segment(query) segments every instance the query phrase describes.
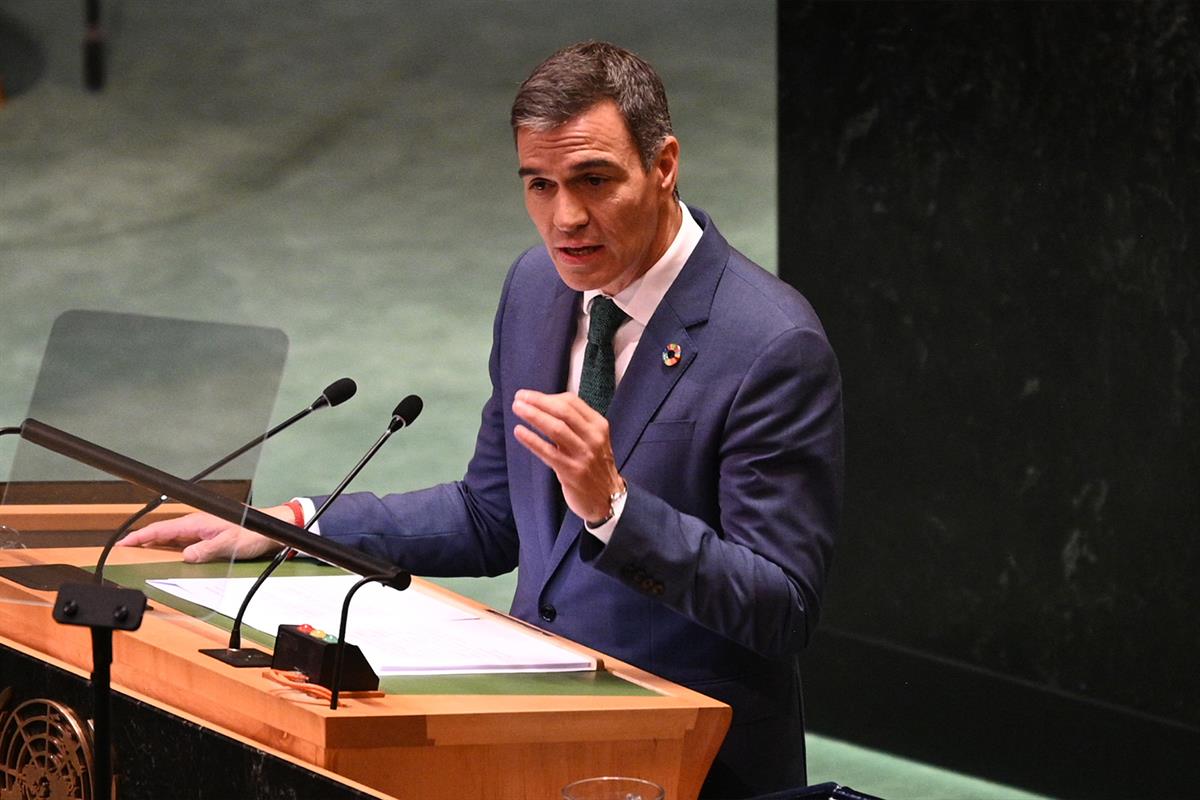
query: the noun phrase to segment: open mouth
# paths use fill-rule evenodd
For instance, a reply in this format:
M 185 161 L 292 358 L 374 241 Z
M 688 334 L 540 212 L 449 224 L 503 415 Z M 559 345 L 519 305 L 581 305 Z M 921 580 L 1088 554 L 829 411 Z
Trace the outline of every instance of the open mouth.
M 572 257 L 582 257 L 590 255 L 600 250 L 602 246 L 594 245 L 595 246 L 572 247 L 564 247 L 558 248 L 565 254 Z

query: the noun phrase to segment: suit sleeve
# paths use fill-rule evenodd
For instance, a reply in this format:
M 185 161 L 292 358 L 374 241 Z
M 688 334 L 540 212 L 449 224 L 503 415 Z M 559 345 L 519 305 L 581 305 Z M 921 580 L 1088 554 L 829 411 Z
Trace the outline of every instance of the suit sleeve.
M 389 560 L 417 574 L 432 576 L 492 576 L 506 573 L 517 567 L 518 541 L 507 481 L 504 420 L 500 403 L 498 357 L 503 317 L 514 270 L 509 270 L 494 323 L 492 352 L 488 363 L 493 392 L 484 407 L 474 454 L 463 480 L 412 492 L 391 494 L 381 497 L 365 492 L 344 495 L 332 504 L 320 522 L 323 536 Z M 313 501 L 319 505 L 325 498 L 317 497 Z
M 732 400 L 720 445 L 718 488 L 720 527 L 680 511 L 631 480 L 625 509 L 608 545 L 585 535 L 581 541 L 581 556 L 596 568 L 652 596 L 689 619 L 765 656 L 782 656 L 802 649 L 817 622 L 820 595 L 840 514 L 842 483 L 842 431 L 841 386 L 836 360 L 822 332 L 797 327 L 781 333 L 762 350 L 747 371 Z

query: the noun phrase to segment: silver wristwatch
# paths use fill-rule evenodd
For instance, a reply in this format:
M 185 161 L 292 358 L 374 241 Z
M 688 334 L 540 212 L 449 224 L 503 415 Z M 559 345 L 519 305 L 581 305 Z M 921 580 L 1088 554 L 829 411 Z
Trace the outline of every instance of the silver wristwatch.
M 597 521 L 589 521 L 586 523 L 589 528 L 594 529 L 598 528 L 612 519 L 616 512 L 616 505 L 625 498 L 627 494 L 627 484 L 622 480 L 621 488 L 617 491 L 609 495 L 609 499 L 610 503 L 607 515 L 603 518 Z

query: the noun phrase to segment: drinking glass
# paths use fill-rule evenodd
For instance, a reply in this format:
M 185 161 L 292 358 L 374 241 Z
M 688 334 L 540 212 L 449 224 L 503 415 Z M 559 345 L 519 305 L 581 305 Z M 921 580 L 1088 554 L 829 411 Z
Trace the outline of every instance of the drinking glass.
M 664 800 L 665 790 L 657 784 L 643 779 L 611 776 L 603 776 L 576 781 L 565 786 L 562 791 L 563 800 Z

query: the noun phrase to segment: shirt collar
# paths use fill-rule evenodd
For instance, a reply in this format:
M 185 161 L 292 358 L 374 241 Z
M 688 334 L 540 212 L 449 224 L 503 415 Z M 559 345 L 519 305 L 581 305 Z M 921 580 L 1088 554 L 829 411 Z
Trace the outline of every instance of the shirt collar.
M 684 266 L 702 237 L 703 231 L 683 203 L 679 202 L 682 218 L 679 230 L 667 249 L 657 262 L 641 276 L 612 298 L 618 307 L 642 326 L 646 326 L 657 307 Z M 599 290 L 588 290 L 583 293 L 583 310 L 589 311 L 592 300 L 603 293 Z

